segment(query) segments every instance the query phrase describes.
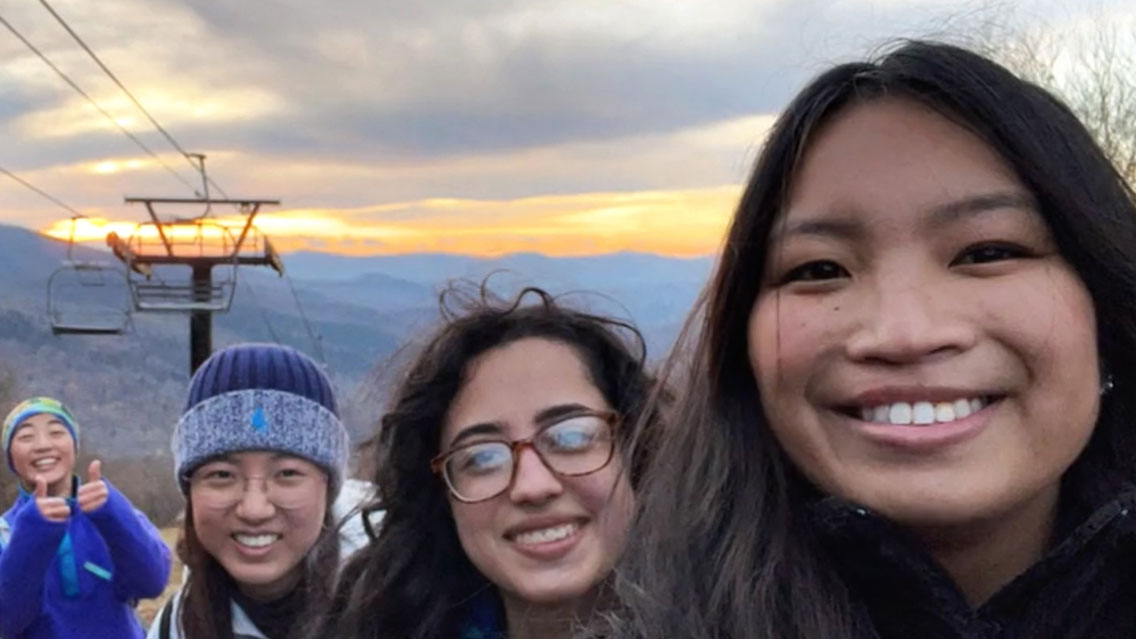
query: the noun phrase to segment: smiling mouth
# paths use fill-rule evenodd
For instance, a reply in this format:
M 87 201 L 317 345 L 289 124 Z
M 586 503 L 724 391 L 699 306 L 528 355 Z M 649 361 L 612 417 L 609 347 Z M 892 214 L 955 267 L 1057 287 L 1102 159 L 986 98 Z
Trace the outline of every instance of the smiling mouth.
M 968 417 L 1001 400 L 1000 396 L 959 397 L 951 401 L 936 401 L 896 402 L 878 405 L 846 408 L 840 412 L 861 421 L 873 424 L 930 426 L 936 424 L 951 423 Z
M 260 534 L 256 535 L 242 534 L 237 533 L 230 536 L 239 544 L 252 548 L 264 548 L 279 540 L 282 536 L 278 534 Z
M 510 535 L 511 540 L 523 546 L 534 546 L 561 541 L 570 537 L 577 533 L 580 528 L 579 524 L 572 522 L 541 529 L 527 531 Z
M 38 470 L 49 470 L 55 467 L 59 463 L 60 459 L 58 458 L 45 458 L 33 462 L 32 466 Z

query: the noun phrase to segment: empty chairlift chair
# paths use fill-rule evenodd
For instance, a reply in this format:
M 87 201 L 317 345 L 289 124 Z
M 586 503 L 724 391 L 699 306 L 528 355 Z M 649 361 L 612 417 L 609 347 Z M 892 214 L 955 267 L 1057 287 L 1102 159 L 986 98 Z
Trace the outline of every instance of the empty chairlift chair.
M 71 236 L 68 241 L 67 258 L 49 277 L 47 285 L 47 316 L 53 334 L 59 335 L 68 334 L 113 335 L 125 333 L 131 328 L 131 295 L 124 270 L 110 263 L 96 260 L 80 260 L 74 258 L 74 228 L 76 221 L 73 217 Z

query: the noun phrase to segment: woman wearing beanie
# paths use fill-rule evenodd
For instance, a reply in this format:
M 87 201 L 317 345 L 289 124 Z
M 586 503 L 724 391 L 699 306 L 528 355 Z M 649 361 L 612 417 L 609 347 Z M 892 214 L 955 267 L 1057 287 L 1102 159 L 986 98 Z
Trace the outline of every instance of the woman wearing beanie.
M 375 480 L 386 516 L 376 538 L 344 567 L 333 604 L 312 639 L 480 639 L 519 638 L 564 639 L 582 622 L 609 609 L 611 569 L 623 546 L 641 461 L 626 454 L 637 431 L 645 436 L 658 429 L 657 413 L 643 410 L 653 385 L 645 366 L 642 336 L 629 324 L 568 308 L 540 289 L 526 289 L 512 302 L 497 300 L 483 290 L 458 305 L 451 302 L 461 289 L 451 289 L 444 300 L 445 322 L 426 343 L 393 393 L 392 405 L 379 424 Z
M 3 444 L 7 465 L 19 478 L 20 494 L 15 504 L 0 518 L 0 637 L 7 639 L 99 639 L 142 638 L 143 632 L 132 607 L 136 600 L 161 595 L 170 574 L 170 554 L 156 529 L 101 473 L 101 463 L 91 462 L 86 483 L 73 475 L 78 445 L 78 423 L 61 401 L 39 396 L 18 404 L 3 422 Z
M 348 452 L 348 434 L 340 421 L 330 381 L 313 361 L 294 349 L 277 345 L 245 344 L 221 350 L 202 364 L 191 380 L 186 406 L 173 437 L 176 476 L 187 502 L 178 554 L 190 572 L 187 581 L 151 626 L 149 638 L 289 639 L 304 622 L 304 610 L 318 609 L 329 596 L 338 563 L 338 544 L 332 506 L 343 481 Z

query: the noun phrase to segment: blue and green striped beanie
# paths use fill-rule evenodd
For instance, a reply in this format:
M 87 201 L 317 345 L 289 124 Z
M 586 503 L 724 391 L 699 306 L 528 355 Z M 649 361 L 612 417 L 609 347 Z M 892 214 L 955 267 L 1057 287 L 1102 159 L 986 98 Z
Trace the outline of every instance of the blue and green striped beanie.
M 77 421 L 63 403 L 53 398 L 40 396 L 28 399 L 22 402 L 9 412 L 3 423 L 2 435 L 4 452 L 9 468 L 15 472 L 9 452 L 12 439 L 16 431 L 28 418 L 41 414 L 48 414 L 58 417 L 71 434 L 77 454 L 79 446 L 79 426 Z

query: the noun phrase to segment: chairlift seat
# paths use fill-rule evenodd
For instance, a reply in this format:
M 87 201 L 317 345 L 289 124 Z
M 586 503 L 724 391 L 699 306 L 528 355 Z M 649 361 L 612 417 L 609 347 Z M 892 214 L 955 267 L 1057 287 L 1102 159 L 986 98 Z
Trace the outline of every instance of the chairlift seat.
M 67 260 L 49 276 L 47 287 L 47 317 L 53 334 L 83 334 L 94 335 L 123 334 L 131 327 L 131 303 L 123 269 L 104 263 Z
M 55 311 L 48 316 L 53 335 L 119 335 L 129 332 L 131 321 L 129 313 L 108 311 L 82 314 L 82 316 Z
M 192 283 L 178 283 L 142 281 L 133 278 L 130 282 L 135 308 L 141 311 L 164 311 L 173 312 L 196 311 L 225 312 L 230 308 L 234 290 L 233 280 L 214 282 L 205 286 L 198 286 Z

